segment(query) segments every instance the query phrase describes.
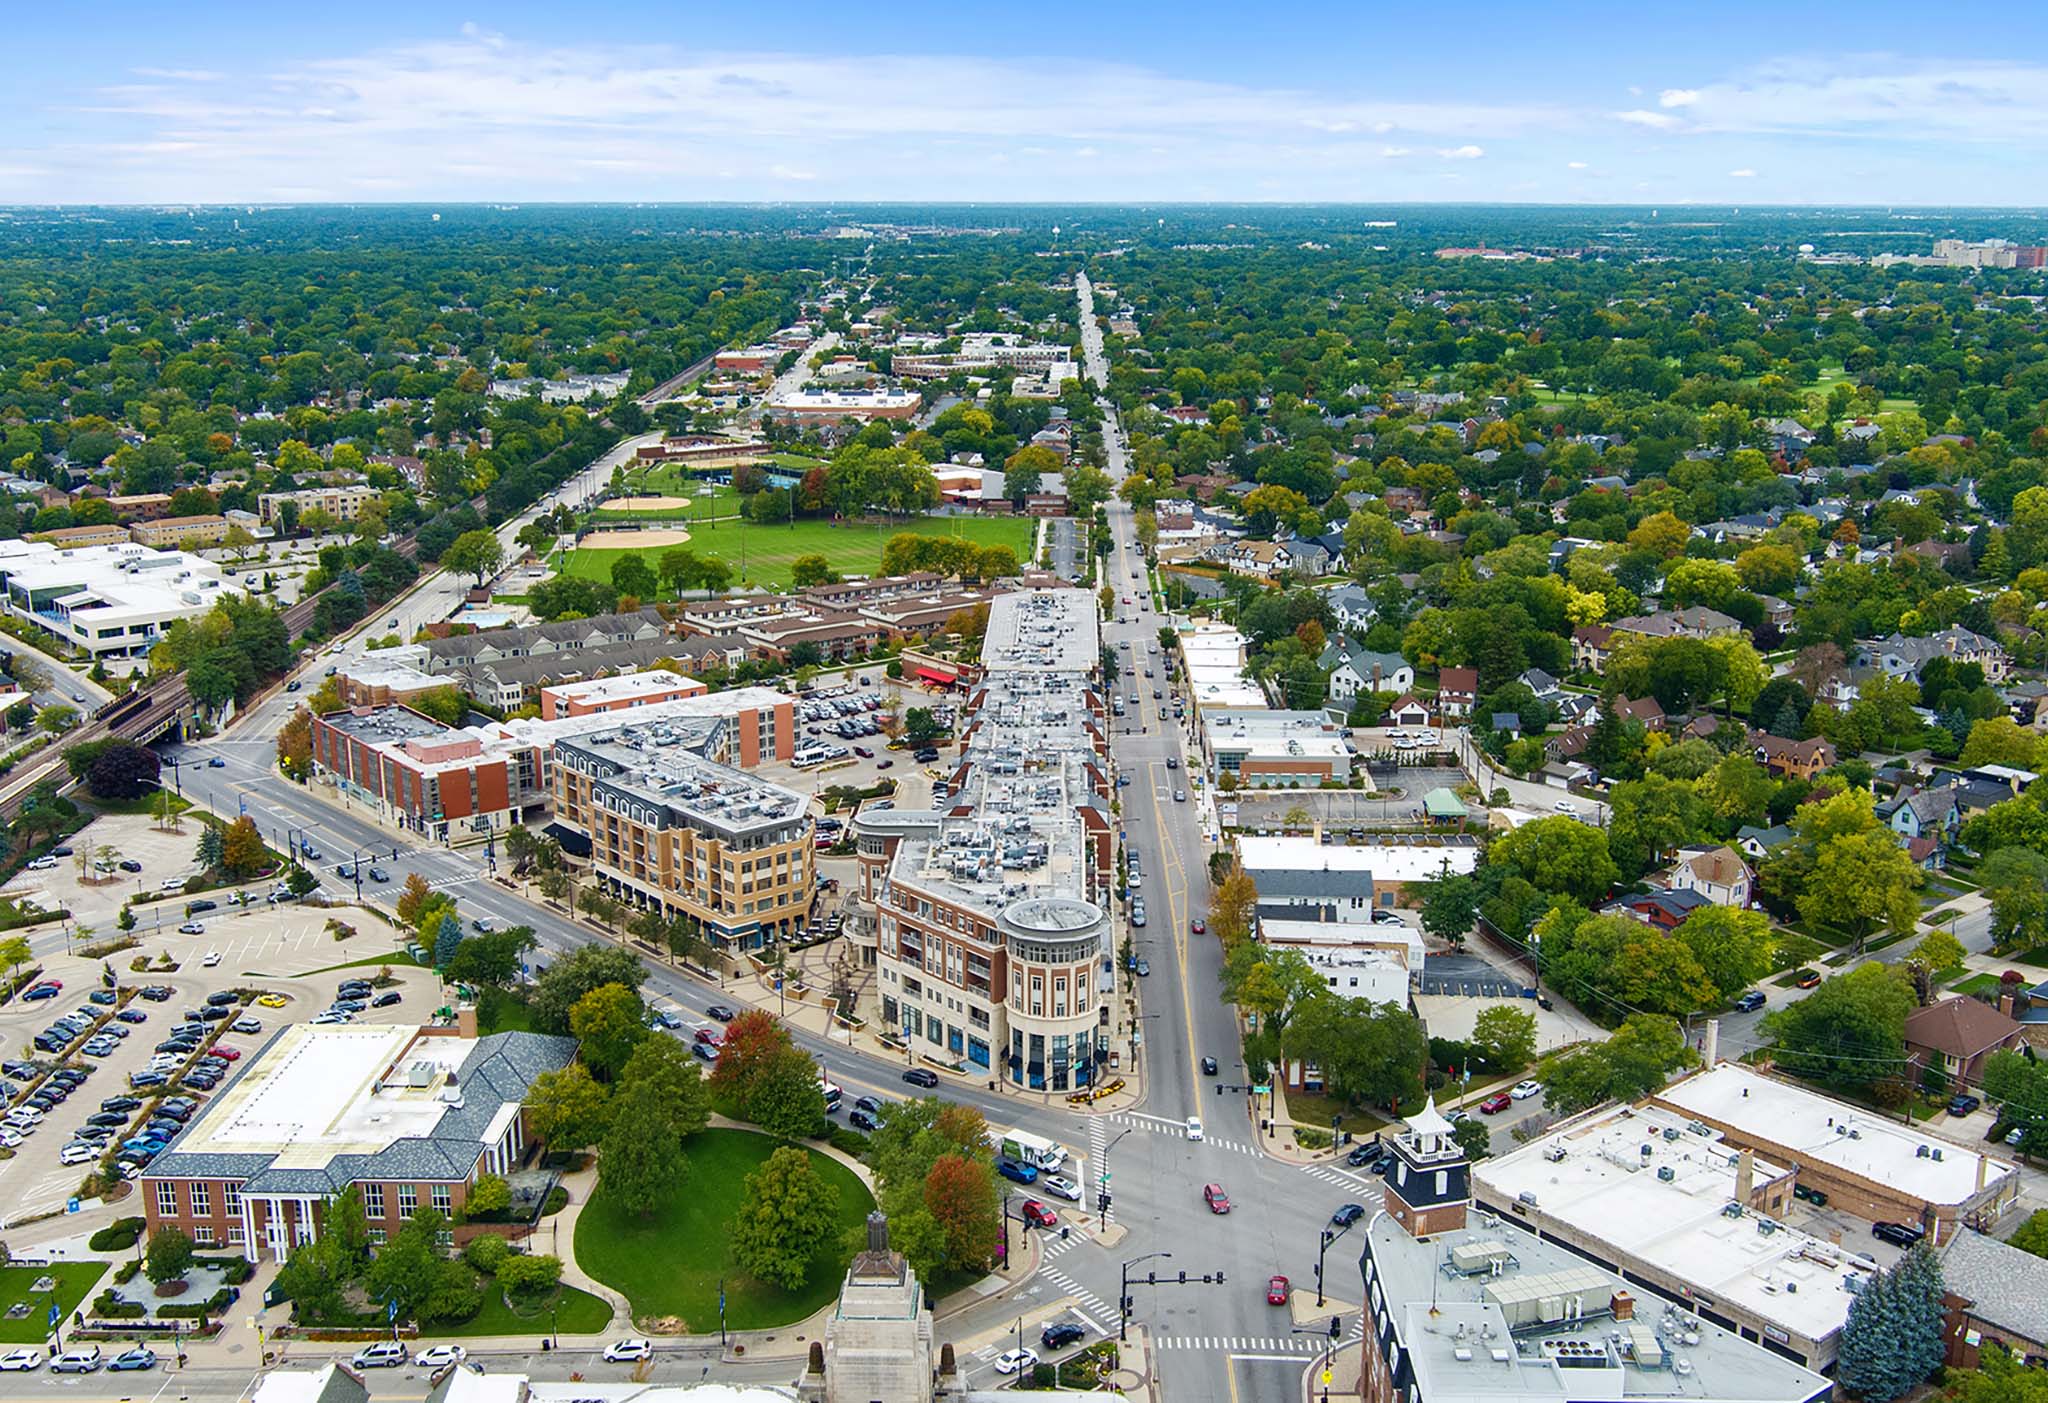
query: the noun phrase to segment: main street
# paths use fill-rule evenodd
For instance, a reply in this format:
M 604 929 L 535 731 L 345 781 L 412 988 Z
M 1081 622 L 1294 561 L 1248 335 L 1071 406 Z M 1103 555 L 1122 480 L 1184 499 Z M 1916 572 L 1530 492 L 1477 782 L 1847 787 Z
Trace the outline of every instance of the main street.
M 1071 1173 L 1090 1188 L 1105 1167 L 1111 1176 L 1113 1247 L 1096 1242 L 1096 1216 L 1069 1215 L 1070 1238 L 1046 1238 L 1040 1277 L 1011 1299 L 966 1311 L 940 1331 L 945 1339 L 980 1340 L 995 1315 L 1026 1313 L 1031 1331 L 1058 1308 L 1106 1333 L 1116 1330 L 1120 1264 L 1155 1254 L 1144 1266 L 1175 1284 L 1133 1287 L 1133 1324 L 1150 1330 L 1168 1397 L 1216 1402 L 1295 1398 L 1324 1337 L 1294 1330 L 1293 1311 L 1265 1303 L 1266 1278 L 1285 1273 L 1313 1301 L 1318 1237 L 1340 1204 L 1378 1205 L 1378 1180 L 1335 1163 L 1300 1167 L 1265 1155 L 1255 1108 L 1243 1088 L 1235 1015 L 1220 999 L 1221 953 L 1213 937 L 1192 935 L 1189 923 L 1207 916 L 1207 852 L 1193 803 L 1173 800 L 1188 778 L 1186 737 L 1172 715 L 1164 655 L 1152 654 L 1163 618 L 1154 612 L 1129 508 L 1119 500 L 1108 507 L 1113 549 L 1103 568 L 1117 601 L 1104 633 L 1123 663 L 1117 690 L 1139 698 L 1111 735 L 1116 771 L 1131 781 L 1118 789 L 1120 835 L 1143 872 L 1150 924 L 1133 932 L 1152 973 L 1142 981 L 1142 1105 L 1099 1116 L 985 1081 L 947 1080 L 938 1094 L 976 1107 L 992 1122 L 1058 1138 L 1078 1156 Z M 337 864 L 373 854 L 394 880 L 361 885 L 362 899 L 388 908 L 411 873 L 456 896 L 462 917 L 533 928 L 538 966 L 606 936 L 560 908 L 527 898 L 496 879 L 487 849 L 423 846 L 376 823 L 371 814 L 284 779 L 274 768 L 274 735 L 300 697 L 277 693 L 217 738 L 169 747 L 183 791 L 225 817 L 246 812 L 279 848 L 310 836 L 329 889 L 350 886 L 335 875 Z M 848 1094 L 911 1095 L 894 1058 L 858 1050 L 849 1041 L 794 1029 L 797 1040 Z M 698 1023 L 713 1003 L 739 1001 L 740 990 L 659 961 L 648 961 L 647 996 Z M 383 634 L 394 612 L 404 635 L 453 609 L 465 583 L 436 577 L 364 630 Z M 1347 1302 L 1346 1337 L 1356 1332 L 1355 1228 L 1329 1252 L 1332 1299 Z M 555 494 L 570 501 L 602 481 L 633 446 L 625 443 Z M 1089 377 L 1100 387 L 1106 373 L 1083 281 L 1083 338 Z M 1104 399 L 1106 452 L 1113 480 L 1125 475 L 1125 448 L 1113 407 Z M 581 1356 L 530 1355 L 514 1366 L 561 1378 L 589 1361 Z M 1201 1190 L 1220 1183 L 1232 1199 L 1230 1214 L 1211 1216 Z M 340 659 L 324 653 L 303 665 L 309 682 Z M 993 1382 L 986 1359 L 962 1361 L 980 1384 Z M 1188 1139 L 1188 1118 L 1203 1121 L 1203 1139 Z M 1217 1058 L 1218 1076 L 1201 1075 L 1203 1056 Z M 508 541 L 530 513 L 499 528 Z

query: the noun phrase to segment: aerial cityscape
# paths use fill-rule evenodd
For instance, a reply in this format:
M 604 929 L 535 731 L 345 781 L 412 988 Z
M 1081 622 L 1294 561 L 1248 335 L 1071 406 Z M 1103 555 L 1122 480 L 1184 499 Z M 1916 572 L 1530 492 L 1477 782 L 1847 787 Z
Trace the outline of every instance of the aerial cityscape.
M 1479 9 L 1456 56 L 1440 17 L 1303 6 L 1271 23 L 1205 7 L 916 12 L 615 12 L 611 25 L 518 2 L 476 19 L 387 6 L 293 16 L 231 2 L 176 17 L 115 0 L 83 49 L 74 13 L 16 16 L 0 206 L 0 1398 L 315 1403 L 951 1403 L 1003 1395 L 1180 1403 L 2048 1402 L 2048 407 L 2048 212 L 2039 209 L 2048 20 L 2013 11 L 1993 41 L 1881 4 L 1847 44 L 1826 7 Z

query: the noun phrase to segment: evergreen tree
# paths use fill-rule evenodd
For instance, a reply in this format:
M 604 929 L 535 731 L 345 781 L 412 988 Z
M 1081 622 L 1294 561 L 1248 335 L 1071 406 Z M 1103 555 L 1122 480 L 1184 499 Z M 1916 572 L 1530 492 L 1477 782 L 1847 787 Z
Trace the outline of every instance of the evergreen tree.
M 1804 720 L 1796 703 L 1788 699 L 1769 726 L 1770 734 L 1795 741 L 1803 736 Z
M 224 858 L 224 842 L 220 828 L 217 823 L 207 822 L 203 827 L 197 843 L 196 858 L 204 871 L 212 871 L 219 868 Z
M 1979 562 L 1979 570 L 1985 577 L 1995 580 L 2006 580 L 2012 576 L 2012 560 L 2010 550 L 2006 544 L 2004 531 L 1990 531 Z
M 1602 697 L 1592 734 L 1589 738 L 1584 753 L 1589 763 L 1604 771 L 1624 759 L 1626 747 L 1626 732 L 1623 723 L 1615 711 L 1613 696 Z
M 1838 1353 L 1838 1380 L 1850 1391 L 1875 1403 L 1890 1403 L 1930 1376 L 1944 1358 L 1942 1288 L 1939 1268 L 1930 1249 L 1923 1244 L 1912 1248 L 1889 1270 L 1873 1277 L 1851 1304 Z

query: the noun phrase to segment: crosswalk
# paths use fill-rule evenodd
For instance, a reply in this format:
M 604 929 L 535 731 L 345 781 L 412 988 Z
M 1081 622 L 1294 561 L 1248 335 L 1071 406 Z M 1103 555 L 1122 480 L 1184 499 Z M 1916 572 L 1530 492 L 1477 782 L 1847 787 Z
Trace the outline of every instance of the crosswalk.
M 1182 1139 L 1186 1138 L 1186 1122 L 1133 1111 L 1122 1111 L 1094 1117 L 1091 1122 L 1091 1146 L 1107 1132 L 1100 1128 L 1109 1123 Z M 1256 1155 L 1260 1153 L 1256 1144 L 1224 1136 L 1205 1134 L 1202 1143 L 1234 1153 Z
M 1107 1335 L 1113 1328 L 1103 1322 L 1116 1320 L 1116 1312 L 1098 1296 L 1081 1285 L 1072 1277 L 1061 1269 L 1042 1266 L 1040 1274 L 1066 1295 L 1073 1297 L 1078 1304 L 1074 1307 L 1075 1313 L 1100 1333 Z
M 1103 1163 L 1106 1150 L 1108 1116 L 1091 1116 L 1088 1121 L 1088 1157 L 1089 1173 L 1079 1176 L 1084 1195 L 1083 1208 L 1088 1206 L 1092 1197 L 1100 1194 L 1100 1167 Z M 1105 1226 L 1115 1220 L 1114 1197 L 1112 1195 L 1112 1206 L 1101 1219 Z
M 1236 1353 L 1279 1353 L 1309 1356 L 1322 1352 L 1328 1345 L 1327 1338 L 1315 1336 L 1247 1337 L 1174 1336 L 1155 1337 L 1155 1344 L 1162 1350 Z

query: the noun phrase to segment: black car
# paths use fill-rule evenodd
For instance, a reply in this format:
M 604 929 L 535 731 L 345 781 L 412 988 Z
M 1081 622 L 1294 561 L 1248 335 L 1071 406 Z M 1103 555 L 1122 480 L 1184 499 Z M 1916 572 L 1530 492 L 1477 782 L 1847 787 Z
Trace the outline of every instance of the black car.
M 1904 1223 L 1880 1221 L 1873 1224 L 1872 1231 L 1874 1237 L 1901 1247 L 1910 1248 L 1925 1236 L 1923 1229 Z
M 1204 1075 L 1213 1076 L 1218 1075 L 1219 1069 L 1217 1058 L 1206 1056 L 1201 1059 L 1201 1070 Z
M 222 1020 L 233 1016 L 233 1012 L 229 1007 L 215 1006 L 210 1006 L 199 1011 L 199 1018 L 209 1022 Z
M 89 996 L 89 1001 L 97 1005 L 105 1006 L 114 1004 L 117 1000 L 117 996 L 114 991 L 106 989 L 94 990 Z
M 902 1081 L 926 1089 L 936 1088 L 939 1084 L 939 1078 L 935 1072 L 922 1068 L 912 1068 L 902 1074 Z
M 1078 1342 L 1086 1337 L 1086 1330 L 1079 1324 L 1072 1322 L 1054 1322 L 1045 1326 L 1041 1333 L 1041 1346 L 1048 1349 L 1059 1349 Z
M 1979 1097 L 1966 1093 L 1959 1093 L 1951 1099 L 1947 1108 L 1949 1115 L 1958 1117 L 1968 1115 L 1982 1104 Z
M 46 1113 L 52 1110 L 62 1098 L 54 1096 L 47 1092 L 39 1092 L 26 1099 L 25 1104 L 32 1108 Z
M 195 1045 L 182 1039 L 171 1038 L 158 1043 L 153 1050 L 159 1053 L 186 1053 L 191 1051 Z
M 213 1090 L 219 1083 L 220 1078 L 211 1074 L 203 1073 L 195 1073 L 183 1079 L 183 1084 L 201 1090 Z
M 1334 1226 L 1347 1227 L 1357 1222 L 1364 1216 L 1365 1210 L 1361 1204 L 1347 1203 L 1339 1208 L 1332 1216 L 1331 1221 Z
M 143 1088 L 167 1085 L 168 1079 L 163 1073 L 146 1071 L 131 1074 L 129 1080 L 131 1086 L 138 1089 Z
M 188 903 L 186 909 L 188 915 L 217 909 L 217 903 L 208 899 L 198 899 Z
M 228 1005 L 238 1002 L 239 996 L 235 992 L 223 990 L 210 994 L 205 1001 L 207 1005 L 216 1007 Z
M 139 1024 L 146 1021 L 147 1015 L 142 1010 L 132 1007 L 119 1010 L 114 1016 L 118 1021 L 124 1024 Z
M 383 1008 L 399 1004 L 402 1000 L 402 994 L 396 991 L 392 991 L 379 996 L 372 1000 L 370 1006 L 374 1008 Z
M 86 1124 L 90 1126 L 118 1126 L 126 1123 L 127 1116 L 117 1112 L 102 1111 L 94 1114 L 87 1119 Z
M 147 986 L 139 991 L 139 996 L 147 1001 L 158 1002 L 167 1001 L 172 995 L 174 991 L 166 986 Z
M 391 881 L 389 872 L 381 868 L 372 866 L 369 870 L 369 875 L 373 882 L 384 883 Z
M 50 1080 L 59 1085 L 73 1087 L 82 1084 L 86 1077 L 86 1073 L 83 1068 L 64 1068 L 53 1074 Z
M 142 864 L 132 859 L 124 859 L 117 864 L 120 870 L 131 873 L 138 873 L 142 871 Z
M 10 1060 L 0 1064 L 0 1072 L 11 1078 L 19 1080 L 28 1080 L 37 1075 L 39 1069 L 33 1063 L 16 1060 Z
M 334 1012 L 359 1013 L 365 1010 L 366 1004 L 360 999 L 349 998 L 336 1000 L 327 1011 Z
M 100 1108 L 102 1112 L 131 1112 L 143 1105 L 140 1099 L 132 1096 L 118 1095 L 102 1101 Z
M 1353 1167 L 1363 1167 L 1376 1159 L 1381 1153 L 1380 1147 L 1376 1144 L 1369 1142 L 1354 1146 L 1347 1156 L 1347 1163 Z
M 867 1131 L 873 1131 L 878 1127 L 878 1123 L 874 1115 L 867 1111 L 856 1108 L 849 1113 L 848 1118 L 849 1125 L 856 1129 Z
M 737 1016 L 737 1012 L 730 1007 L 720 1004 L 713 1004 L 707 1010 L 707 1015 L 719 1022 L 732 1022 Z

